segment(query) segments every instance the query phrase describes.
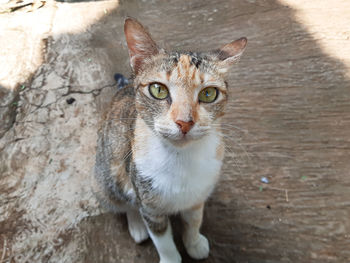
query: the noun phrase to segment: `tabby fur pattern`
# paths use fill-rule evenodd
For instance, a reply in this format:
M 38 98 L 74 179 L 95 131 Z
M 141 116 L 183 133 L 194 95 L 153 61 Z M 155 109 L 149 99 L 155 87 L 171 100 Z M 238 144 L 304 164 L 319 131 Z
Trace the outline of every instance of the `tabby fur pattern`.
M 183 241 L 188 253 L 192 258 L 201 259 L 209 256 L 209 242 L 199 231 L 202 221 L 204 204 L 217 182 L 224 155 L 224 145 L 220 128 L 220 121 L 223 116 L 228 97 L 227 84 L 224 77 L 229 67 L 236 63 L 242 54 L 247 43 L 246 38 L 242 38 L 211 52 L 167 52 L 157 46 L 146 29 L 136 19 L 126 18 L 124 29 L 130 57 L 131 66 L 134 74 L 132 85 L 119 89 L 99 127 L 95 171 L 95 175 L 101 188 L 97 193 L 103 204 L 117 212 L 127 213 L 129 233 L 138 244 L 150 236 L 157 249 L 161 263 L 177 263 L 182 261 L 173 240 L 169 216 L 180 213 L 184 223 Z M 217 95 L 214 101 L 210 103 L 199 101 L 199 92 L 208 87 L 214 87 Z M 153 82 L 166 87 L 168 94 L 167 99 L 157 99 L 149 91 Z

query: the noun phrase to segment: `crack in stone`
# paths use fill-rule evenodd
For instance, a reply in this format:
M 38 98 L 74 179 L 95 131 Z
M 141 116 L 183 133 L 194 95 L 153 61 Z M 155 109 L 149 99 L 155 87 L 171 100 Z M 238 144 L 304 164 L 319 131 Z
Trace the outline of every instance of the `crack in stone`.
M 100 88 L 94 89 L 88 91 L 78 90 L 71 90 L 72 86 L 73 88 L 75 87 L 71 85 L 63 87 L 61 88 L 68 88 L 68 92 L 62 95 L 62 97 L 64 97 L 68 96 L 72 94 L 93 94 L 95 96 L 99 96 L 102 90 L 106 88 L 110 88 L 117 85 L 117 83 L 112 83 L 114 84 L 108 84 Z M 83 87 L 81 86 L 75 86 L 78 87 Z
M 103 86 L 100 88 L 93 89 L 88 91 L 78 90 L 73 90 L 72 92 L 71 88 L 78 87 L 84 87 L 80 85 L 73 86 L 75 85 L 63 86 L 52 90 L 57 90 L 61 89 L 68 88 L 68 92 L 63 94 L 58 98 L 54 101 L 45 105 L 42 105 L 42 103 L 39 105 L 28 102 L 27 103 L 32 106 L 36 108 L 27 114 L 26 114 L 25 118 L 37 112 L 38 110 L 43 109 L 49 109 L 49 107 L 57 103 L 61 100 L 70 95 L 75 94 L 92 94 L 94 97 L 99 96 L 103 89 L 110 88 L 117 85 L 117 83 L 112 83 L 114 84 L 107 84 Z M 15 121 L 15 123 L 21 123 L 21 121 Z M 30 88 L 28 88 L 28 91 L 30 91 Z

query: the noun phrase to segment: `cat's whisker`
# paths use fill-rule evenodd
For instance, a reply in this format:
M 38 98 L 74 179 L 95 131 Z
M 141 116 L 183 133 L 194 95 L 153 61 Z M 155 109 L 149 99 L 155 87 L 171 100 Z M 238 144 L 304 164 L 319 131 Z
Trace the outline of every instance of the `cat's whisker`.
M 218 127 L 220 129 L 229 131 L 237 133 L 237 131 L 239 131 L 251 138 L 257 141 L 258 141 L 258 138 L 248 131 L 248 130 L 240 128 L 236 126 L 232 126 L 231 124 L 214 124 L 213 127 Z M 232 128 L 236 130 L 234 132 L 232 129 Z
M 225 150 L 229 152 L 230 154 L 230 158 L 231 156 L 234 166 L 238 169 L 238 173 L 239 172 L 241 176 L 242 174 L 242 172 L 241 167 L 238 162 L 237 160 L 238 160 L 239 155 L 236 154 L 234 150 L 230 146 L 226 145 L 225 146 Z
M 235 168 L 236 166 L 240 175 L 243 175 L 241 168 L 241 167 L 236 160 L 236 159 L 233 155 L 232 160 L 234 162 Z
M 238 127 L 238 126 L 226 123 L 223 123 L 219 124 L 212 124 L 212 126 L 216 126 L 218 127 L 222 126 L 220 127 L 226 127 L 224 126 L 230 127 L 243 132 L 245 133 L 249 133 L 249 131 L 245 129 Z
M 134 154 L 133 150 L 130 150 L 124 157 L 121 162 L 123 163 L 133 154 Z
M 223 138 L 232 142 L 240 148 L 245 154 L 248 159 L 248 160 L 252 162 L 252 157 L 254 157 L 250 155 L 244 147 L 244 146 L 232 138 L 226 135 L 222 134 L 221 135 Z
M 237 136 L 238 138 L 238 135 L 240 139 L 242 136 L 241 134 L 236 132 L 237 131 L 234 131 L 231 129 L 221 127 L 220 129 L 223 134 L 225 133 L 223 132 L 227 132 L 231 133 L 229 135 Z
M 116 118 L 112 117 L 108 119 L 119 120 L 136 120 L 137 118 L 138 117 L 130 118 L 118 118 L 120 117 Z
M 202 132 L 203 130 L 203 132 L 210 131 L 211 128 L 209 127 L 200 127 L 195 130 L 198 131 Z

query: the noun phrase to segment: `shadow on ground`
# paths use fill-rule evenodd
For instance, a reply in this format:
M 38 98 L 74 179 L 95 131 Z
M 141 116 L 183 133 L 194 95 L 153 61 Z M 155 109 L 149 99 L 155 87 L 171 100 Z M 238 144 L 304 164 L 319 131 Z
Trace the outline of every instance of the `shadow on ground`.
M 350 82 L 346 76 L 349 66 L 331 57 L 320 48 L 319 43 L 295 17 L 294 9 L 275 1 L 189 1 L 177 0 L 170 3 L 162 1 L 122 1 L 115 11 L 102 1 L 98 9 L 106 14 L 82 32 L 55 34 L 49 38 L 46 51 L 46 61 L 36 72 L 30 87 L 20 92 L 16 121 L 1 140 L 2 183 L 1 210 L 6 212 L 0 221 L 0 242 L 9 249 L 0 252 L 6 262 L 21 262 L 34 259 L 38 262 L 156 262 L 157 255 L 150 241 L 136 246 L 128 235 L 125 218 L 99 211 L 90 190 L 97 122 L 114 92 L 113 74 L 117 72 L 129 75 L 127 52 L 122 31 L 123 19 L 128 15 L 135 17 L 148 26 L 153 36 L 162 46 L 183 50 L 209 50 L 243 36 L 249 39 L 248 49 L 238 66 L 229 74 L 230 100 L 224 127 L 227 137 L 227 153 L 220 183 L 206 206 L 204 222 L 202 229 L 210 241 L 211 253 L 206 262 L 346 262 L 350 260 L 349 244 L 350 214 L 348 194 L 350 190 L 349 164 L 350 148 Z M 52 31 L 64 28 L 64 17 L 74 16 L 80 8 L 84 11 L 84 3 L 70 4 L 58 3 Z M 183 262 L 195 262 L 186 255 L 179 239 L 181 227 L 175 217 L 175 235 L 183 256 Z M 262 184 L 259 179 L 264 176 L 270 180 L 270 184 Z

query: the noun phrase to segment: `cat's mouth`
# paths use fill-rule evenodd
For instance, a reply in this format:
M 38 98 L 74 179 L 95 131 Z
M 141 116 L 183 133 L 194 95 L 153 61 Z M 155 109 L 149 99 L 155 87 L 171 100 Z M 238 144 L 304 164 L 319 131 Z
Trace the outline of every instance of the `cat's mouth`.
M 199 141 L 210 133 L 210 126 L 201 126 L 203 125 L 198 126 L 197 124 L 193 125 L 193 127 L 187 131 L 184 132 L 181 128 L 182 127 L 174 126 L 169 126 L 156 123 L 156 124 L 153 129 L 156 135 L 166 142 L 176 146 L 181 146 L 189 144 L 192 142 Z
M 183 133 L 179 132 L 175 134 L 160 131 L 156 132 L 161 136 L 162 139 L 167 141 L 176 146 L 182 146 L 201 139 L 207 135 L 207 133 L 193 134 L 191 132 L 189 133 Z
M 194 141 L 196 141 L 196 139 L 192 138 L 186 134 L 182 134 L 175 138 L 165 137 L 163 135 L 163 139 L 164 139 L 168 142 L 169 142 L 175 146 L 181 147 L 182 146 L 189 144 Z

